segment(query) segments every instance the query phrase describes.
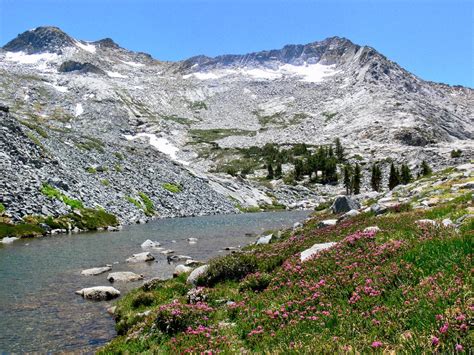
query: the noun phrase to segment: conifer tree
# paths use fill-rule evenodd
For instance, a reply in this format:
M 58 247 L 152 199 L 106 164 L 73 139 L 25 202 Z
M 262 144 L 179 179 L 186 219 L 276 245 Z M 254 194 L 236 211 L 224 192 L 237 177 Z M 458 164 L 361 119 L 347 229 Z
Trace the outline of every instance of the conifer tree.
M 409 168 L 407 164 L 402 164 L 401 171 L 401 183 L 406 185 L 412 181 L 412 176 Z
M 268 163 L 267 166 L 268 173 L 267 174 L 267 178 L 268 180 L 272 180 L 274 177 L 274 173 L 273 168 L 271 163 Z
M 275 170 L 274 175 L 276 179 L 280 179 L 282 176 L 282 166 L 281 162 L 277 162 L 276 165 L 276 166 Z
M 346 195 L 348 195 L 352 194 L 352 168 L 350 165 L 346 164 L 345 166 L 344 164 L 343 175 L 343 182 L 344 186 L 346 189 Z
M 377 164 L 374 163 L 372 166 L 371 173 L 371 186 L 373 190 L 379 192 L 381 189 L 382 172 L 380 168 Z
M 294 178 L 297 180 L 301 180 L 302 177 L 304 172 L 304 168 L 303 163 L 300 159 L 296 159 L 294 162 Z
M 400 184 L 400 175 L 398 170 L 394 165 L 392 162 L 390 169 L 389 182 L 389 189 L 391 190 L 395 187 Z
M 344 149 L 341 143 L 339 138 L 336 138 L 335 141 L 335 154 L 337 159 L 339 163 L 342 163 L 345 159 L 345 154 Z
M 424 159 L 421 165 L 421 175 L 424 176 L 428 176 L 432 174 L 432 170 L 431 168 L 425 160 Z
M 361 171 L 360 167 L 358 163 L 356 163 L 352 180 L 352 185 L 354 194 L 356 195 L 360 193 L 361 179 Z

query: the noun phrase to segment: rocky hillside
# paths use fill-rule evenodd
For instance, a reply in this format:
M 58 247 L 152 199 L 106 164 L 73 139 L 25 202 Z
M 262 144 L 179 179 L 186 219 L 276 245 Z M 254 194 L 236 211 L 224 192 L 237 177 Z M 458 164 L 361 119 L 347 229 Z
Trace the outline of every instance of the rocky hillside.
M 111 310 L 115 317 L 119 336 L 99 352 L 104 354 L 120 352 L 227 353 L 444 353 L 469 352 L 472 347 L 472 322 L 474 303 L 472 295 L 472 263 L 474 220 L 473 192 L 474 186 L 473 164 L 468 164 L 443 171 L 370 200 L 362 200 L 360 205 L 344 196 L 337 199 L 331 209 L 315 213 L 302 225 L 297 225 L 292 229 L 260 237 L 257 242 L 235 253 L 212 260 L 207 265 L 187 267 L 178 262 L 173 279 L 148 281 L 140 288 L 121 298 Z
M 289 45 L 282 49 L 241 55 L 226 55 L 213 58 L 199 56 L 180 62 L 161 62 L 147 54 L 128 51 L 109 38 L 91 42 L 76 40 L 56 27 L 40 27 L 21 34 L 0 49 L 0 102 L 10 108 L 10 116 L 2 119 L 19 132 L 23 132 L 36 147 L 32 152 L 39 154 L 38 163 L 23 170 L 12 163 L 8 168 L 18 174 L 19 180 L 11 180 L 12 175 L 2 174 L 0 184 L 8 212 L 18 218 L 27 213 L 61 213 L 66 206 L 43 205 L 44 199 L 37 189 L 47 182 L 89 206 L 102 206 L 128 222 L 146 217 L 138 193 L 142 192 L 152 200 L 158 215 L 167 216 L 231 212 L 237 204 L 244 207 L 279 204 L 296 206 L 303 200 L 311 200 L 312 206 L 320 202 L 322 193 L 336 193 L 339 188 L 297 186 L 293 188 L 279 182 L 268 187 L 258 181 L 260 167 L 256 168 L 254 179 L 243 180 L 216 173 L 229 160 L 242 158 L 238 148 L 274 143 L 291 146 L 296 143 L 325 144 L 339 136 L 352 157 L 362 164 L 389 158 L 415 166 L 425 158 L 436 168 L 451 164 L 449 152 L 456 147 L 463 150 L 462 160 L 469 160 L 472 155 L 474 106 L 472 89 L 427 82 L 409 73 L 370 47 L 356 45 L 346 39 L 335 37 L 305 45 Z M 3 150 L 11 162 L 22 161 L 22 155 Z M 179 185 L 183 190 L 176 194 L 163 188 L 164 184 Z M 31 201 L 26 205 L 20 204 L 22 198 Z
M 122 222 L 137 222 L 154 216 L 163 217 L 188 216 L 223 213 L 234 213 L 235 209 L 228 199 L 214 191 L 206 180 L 194 175 L 189 171 L 146 144 L 138 142 L 107 142 L 72 131 L 53 129 L 44 130 L 41 125 L 19 119 L 4 111 L 0 111 L 0 118 L 2 133 L 0 137 L 0 148 L 2 175 L 0 182 L 0 201 L 14 219 L 19 220 L 26 215 L 65 215 L 75 208 L 63 196 L 80 202 L 85 208 L 101 208 L 119 217 Z M 55 190 L 63 195 L 50 193 Z

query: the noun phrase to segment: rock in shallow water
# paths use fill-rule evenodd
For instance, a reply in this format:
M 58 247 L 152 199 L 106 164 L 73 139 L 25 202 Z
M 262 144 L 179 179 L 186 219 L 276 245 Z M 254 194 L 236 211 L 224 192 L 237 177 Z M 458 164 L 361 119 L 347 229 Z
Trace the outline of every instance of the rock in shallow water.
M 143 275 L 141 275 L 131 272 L 113 272 L 115 273 L 111 273 L 107 276 L 107 280 L 110 282 L 114 282 L 118 281 L 125 282 L 131 282 L 141 280 L 143 279 Z
M 81 271 L 81 275 L 89 276 L 93 276 L 101 274 L 111 270 L 113 268 L 110 266 L 105 266 L 103 267 L 98 267 L 87 269 Z
M 144 253 L 133 254 L 133 256 L 125 260 L 129 263 L 131 263 L 146 262 L 155 260 L 155 257 L 149 252 L 142 252 Z
M 20 238 L 12 237 L 4 237 L 0 242 L 4 244 L 10 244 L 19 239 Z
M 112 287 L 108 286 L 97 286 L 95 287 L 86 288 L 76 291 L 75 293 L 87 299 L 100 301 L 113 299 L 120 296 L 120 291 Z
M 160 245 L 160 243 L 155 241 L 152 241 L 148 239 L 149 240 L 147 240 L 141 244 L 141 247 L 145 249 L 149 248 L 153 248 L 161 246 Z

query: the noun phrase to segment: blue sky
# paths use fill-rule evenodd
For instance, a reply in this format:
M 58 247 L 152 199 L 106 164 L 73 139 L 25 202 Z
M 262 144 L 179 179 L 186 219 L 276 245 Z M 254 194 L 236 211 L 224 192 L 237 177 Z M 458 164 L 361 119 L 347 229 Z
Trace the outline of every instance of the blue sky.
M 313 0 L 233 0 L 164 0 L 0 0 L 0 44 L 4 44 L 21 32 L 42 25 L 56 25 L 77 39 L 92 40 L 110 37 L 125 48 L 149 53 L 160 60 L 179 60 L 198 54 L 215 55 L 233 53 L 244 53 L 266 49 L 279 48 L 288 43 L 307 43 L 335 35 L 346 37 L 358 44 L 371 46 L 423 79 L 474 87 L 474 1 L 468 0 Z

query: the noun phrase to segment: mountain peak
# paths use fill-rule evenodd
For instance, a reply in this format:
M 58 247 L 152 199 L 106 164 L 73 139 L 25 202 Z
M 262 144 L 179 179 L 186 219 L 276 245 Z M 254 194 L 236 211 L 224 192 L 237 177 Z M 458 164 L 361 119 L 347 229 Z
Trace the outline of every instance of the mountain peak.
M 17 52 L 21 51 L 30 54 L 34 54 L 47 52 L 61 54 L 64 48 L 74 45 L 75 41 L 58 27 L 50 26 L 45 26 L 41 27 L 38 27 L 34 29 L 26 31 L 20 34 L 14 39 L 6 44 L 3 49 L 8 51 Z

